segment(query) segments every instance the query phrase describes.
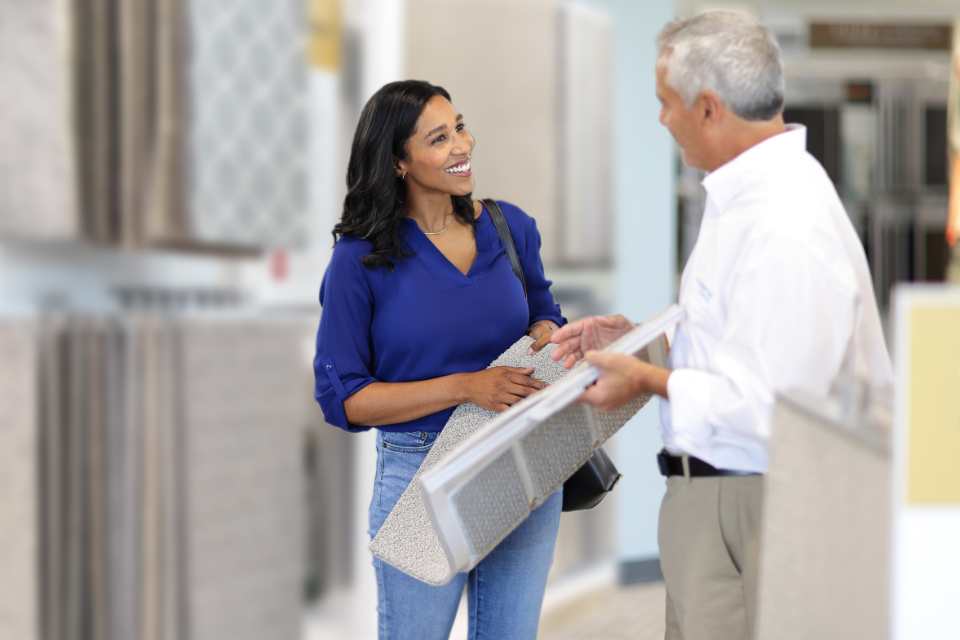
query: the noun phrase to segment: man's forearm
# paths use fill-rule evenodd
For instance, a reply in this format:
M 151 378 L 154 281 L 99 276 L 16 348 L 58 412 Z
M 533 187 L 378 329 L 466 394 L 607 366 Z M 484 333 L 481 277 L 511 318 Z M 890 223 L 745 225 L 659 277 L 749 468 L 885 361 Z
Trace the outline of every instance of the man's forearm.
M 668 391 L 668 381 L 672 370 L 653 365 L 649 365 L 640 370 L 640 380 L 638 380 L 638 387 L 641 393 L 652 393 L 669 400 Z

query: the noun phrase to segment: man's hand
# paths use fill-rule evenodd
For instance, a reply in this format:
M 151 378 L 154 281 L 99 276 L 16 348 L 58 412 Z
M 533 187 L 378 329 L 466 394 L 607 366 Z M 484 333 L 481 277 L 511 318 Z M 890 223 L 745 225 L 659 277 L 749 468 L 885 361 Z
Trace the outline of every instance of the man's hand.
M 634 324 L 621 315 L 591 316 L 569 324 L 554 332 L 551 341 L 559 345 L 550 356 L 557 362 L 562 362 L 564 367 L 569 369 L 580 360 L 586 351 L 601 349 L 634 328 Z
M 550 342 L 552 335 L 560 328 L 557 324 L 550 320 L 542 320 L 533 324 L 526 333 L 535 340 L 529 351 L 530 355 L 538 352 Z
M 670 374 L 669 370 L 655 366 L 629 355 L 594 351 L 588 351 L 585 356 L 586 361 L 600 370 L 600 378 L 581 396 L 580 401 L 606 411 L 616 409 L 643 394 L 652 393 L 667 398 L 667 381 Z

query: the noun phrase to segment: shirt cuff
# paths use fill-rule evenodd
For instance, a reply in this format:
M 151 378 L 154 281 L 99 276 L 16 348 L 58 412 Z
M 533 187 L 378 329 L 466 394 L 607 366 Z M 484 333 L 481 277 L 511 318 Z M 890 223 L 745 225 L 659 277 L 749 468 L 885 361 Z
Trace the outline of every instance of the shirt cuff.
M 529 326 L 533 326 L 537 322 L 545 320 L 553 321 L 559 327 L 563 327 L 567 322 L 566 318 L 559 314 L 542 314 L 533 317 L 529 323 Z
M 350 424 L 345 412 L 344 402 L 351 396 L 375 381 L 373 377 L 359 376 L 353 376 L 343 381 L 332 362 L 328 359 L 321 363 L 322 371 L 321 375 L 325 375 L 327 381 L 329 385 L 325 391 L 316 395 L 328 423 L 351 432 L 369 431 L 370 427 Z
M 692 369 L 674 369 L 668 378 L 667 387 L 669 399 L 671 429 L 676 444 L 687 450 L 694 450 L 708 442 L 712 434 L 712 428 L 708 421 L 711 404 L 712 389 L 714 382 L 712 374 Z

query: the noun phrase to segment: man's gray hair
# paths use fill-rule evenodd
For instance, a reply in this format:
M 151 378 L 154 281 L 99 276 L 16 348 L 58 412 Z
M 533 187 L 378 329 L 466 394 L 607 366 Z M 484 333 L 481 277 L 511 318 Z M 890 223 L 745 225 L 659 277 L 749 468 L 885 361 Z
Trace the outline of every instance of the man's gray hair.
M 667 84 L 681 96 L 687 106 L 691 105 L 704 90 L 713 90 L 736 115 L 747 120 L 770 120 L 783 109 L 785 87 L 780 47 L 771 32 L 747 15 L 728 11 L 709 11 L 688 19 L 674 21 L 666 25 L 657 37 L 658 65 L 665 65 Z

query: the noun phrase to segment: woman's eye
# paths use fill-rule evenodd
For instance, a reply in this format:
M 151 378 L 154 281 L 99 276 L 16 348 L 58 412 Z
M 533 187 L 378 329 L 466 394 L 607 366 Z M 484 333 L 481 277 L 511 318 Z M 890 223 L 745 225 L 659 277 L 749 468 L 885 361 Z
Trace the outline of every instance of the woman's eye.
M 465 124 L 463 123 L 459 123 L 456 128 L 457 131 L 460 132 L 464 131 L 466 128 Z
M 441 135 L 434 139 L 432 143 L 433 144 L 437 144 L 446 140 L 447 138 L 445 134 L 441 134 Z

